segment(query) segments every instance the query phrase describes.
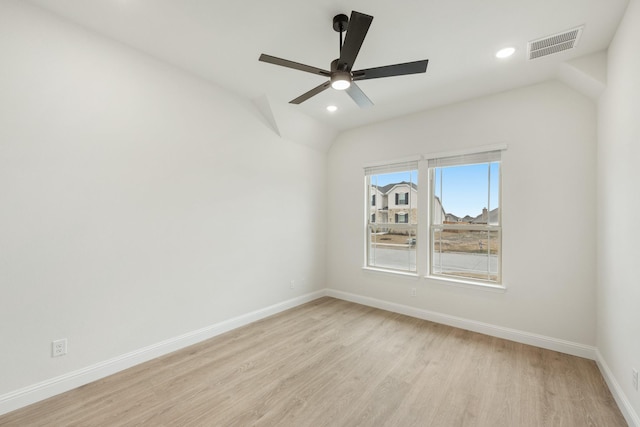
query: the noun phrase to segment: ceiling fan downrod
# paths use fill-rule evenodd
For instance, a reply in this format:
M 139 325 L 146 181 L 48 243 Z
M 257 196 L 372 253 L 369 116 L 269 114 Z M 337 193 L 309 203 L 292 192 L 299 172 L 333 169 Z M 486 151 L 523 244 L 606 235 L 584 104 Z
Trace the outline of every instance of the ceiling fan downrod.
M 343 32 L 347 30 L 348 23 L 349 19 L 345 14 L 338 14 L 333 19 L 333 29 L 337 32 L 339 32 L 339 53 L 343 52 L 342 51 L 343 41 Z

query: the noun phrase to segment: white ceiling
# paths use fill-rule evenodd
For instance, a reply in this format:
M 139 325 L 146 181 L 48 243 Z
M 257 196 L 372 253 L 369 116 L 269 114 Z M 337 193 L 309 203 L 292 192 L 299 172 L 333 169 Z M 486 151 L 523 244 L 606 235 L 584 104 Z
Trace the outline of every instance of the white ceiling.
M 263 53 L 327 69 L 339 51 L 338 33 L 332 29 L 332 17 L 339 13 L 350 14 L 351 10 L 373 15 L 374 19 L 354 67 L 359 69 L 425 59 L 431 60 L 426 74 L 361 81 L 359 85 L 374 103 L 374 107 L 362 110 L 344 93 L 329 89 L 298 106 L 289 106 L 339 131 L 404 114 L 537 82 L 554 77 L 560 64 L 568 60 L 606 49 L 625 10 L 628 0 L 442 0 L 349 1 L 251 0 L 246 1 L 174 0 L 29 0 L 35 4 L 91 29 L 187 70 L 249 99 L 267 98 L 270 102 L 285 106 L 292 99 L 323 82 L 322 77 L 261 62 L 257 58 Z M 581 25 L 585 26 L 579 46 L 574 50 L 532 61 L 525 60 L 527 42 Z M 494 53 L 505 45 L 517 47 L 516 55 L 506 60 L 496 60 Z M 338 105 L 338 113 L 328 113 L 324 107 L 330 104 Z

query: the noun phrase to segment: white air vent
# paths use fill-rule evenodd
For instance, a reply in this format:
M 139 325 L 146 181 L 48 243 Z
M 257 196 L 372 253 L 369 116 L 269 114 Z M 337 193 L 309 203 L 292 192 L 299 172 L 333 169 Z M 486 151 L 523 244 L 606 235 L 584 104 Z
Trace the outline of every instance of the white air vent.
M 528 42 L 528 59 L 531 60 L 539 58 L 572 49 L 576 47 L 582 33 L 584 26 L 583 26 L 560 33 L 556 34 L 532 41 Z

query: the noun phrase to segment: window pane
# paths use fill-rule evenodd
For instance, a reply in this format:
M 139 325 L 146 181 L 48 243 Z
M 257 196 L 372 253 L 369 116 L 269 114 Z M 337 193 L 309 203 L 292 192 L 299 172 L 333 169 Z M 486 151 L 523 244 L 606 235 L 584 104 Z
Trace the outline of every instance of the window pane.
M 434 229 L 432 233 L 432 274 L 437 274 L 461 278 L 485 280 L 495 282 L 499 281 L 499 268 L 498 261 L 500 253 L 500 236 L 498 230 L 477 230 L 445 229 Z
M 369 231 L 368 256 L 368 265 L 374 267 L 416 272 L 416 229 L 413 227 L 388 227 L 370 226 Z
M 416 272 L 416 238 L 418 191 L 417 183 L 418 177 L 418 171 L 414 169 L 405 171 L 389 173 L 383 173 L 367 176 L 367 183 L 368 199 L 370 203 L 368 215 L 369 220 L 367 238 L 367 265 L 372 267 L 412 272 Z
M 499 210 L 500 202 L 499 198 L 500 166 L 499 162 L 486 163 L 434 168 L 434 191 L 432 224 L 454 223 L 483 224 L 499 225 Z

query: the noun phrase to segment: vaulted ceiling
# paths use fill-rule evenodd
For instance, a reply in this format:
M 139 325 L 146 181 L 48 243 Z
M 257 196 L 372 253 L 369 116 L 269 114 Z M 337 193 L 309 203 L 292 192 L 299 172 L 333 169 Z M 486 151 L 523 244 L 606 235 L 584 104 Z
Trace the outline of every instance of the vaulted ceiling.
M 566 62 L 607 49 L 629 0 L 467 0 L 325 1 L 273 0 L 267 1 L 153 0 L 29 0 L 67 19 L 195 74 L 251 100 L 267 99 L 270 104 L 302 113 L 337 131 L 343 130 L 436 106 L 510 89 L 556 77 Z M 428 73 L 363 81 L 358 83 L 376 106 L 361 110 L 345 93 L 329 89 L 298 106 L 287 104 L 291 100 L 323 82 L 324 77 L 259 62 L 258 57 L 263 53 L 326 69 L 339 54 L 339 37 L 332 27 L 332 17 L 340 13 L 349 14 L 353 10 L 372 15 L 374 19 L 354 67 L 359 69 L 425 59 L 430 59 Z M 527 42 L 583 25 L 584 29 L 576 49 L 534 60 L 526 59 Z M 516 53 L 508 59 L 496 59 L 496 50 L 507 46 L 516 47 Z M 329 114 L 325 107 L 330 104 L 338 106 L 338 111 Z

